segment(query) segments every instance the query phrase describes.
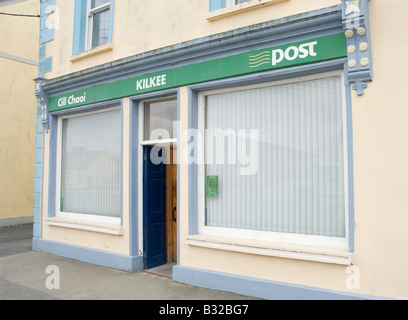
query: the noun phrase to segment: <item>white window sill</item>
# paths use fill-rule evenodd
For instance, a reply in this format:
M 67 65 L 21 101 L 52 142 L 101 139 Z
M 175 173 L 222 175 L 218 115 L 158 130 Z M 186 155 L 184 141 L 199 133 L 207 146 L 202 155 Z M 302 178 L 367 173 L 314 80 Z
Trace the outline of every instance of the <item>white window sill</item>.
M 244 2 L 244 3 L 228 7 L 210 12 L 207 18 L 208 21 L 212 21 L 216 20 L 232 15 L 247 11 L 258 8 L 262 6 L 269 5 L 285 1 L 289 1 L 287 0 L 250 0 L 252 1 Z
M 351 265 L 353 262 L 353 255 L 349 251 L 338 249 L 330 249 L 317 247 L 294 245 L 288 245 L 284 244 L 252 240 L 237 239 L 204 235 L 193 235 L 187 237 L 187 245 L 213 249 L 260 255 L 309 261 L 326 263 L 344 265 Z
M 113 45 L 112 43 L 108 43 L 103 45 L 80 53 L 72 56 L 70 57 L 70 61 L 72 62 L 76 62 L 105 52 L 112 51 L 113 49 Z
M 46 224 L 50 226 L 60 227 L 65 228 L 81 230 L 93 232 L 109 234 L 114 235 L 123 235 L 123 228 L 120 224 L 95 221 L 89 221 L 80 219 L 76 219 L 63 217 L 52 217 L 46 219 Z

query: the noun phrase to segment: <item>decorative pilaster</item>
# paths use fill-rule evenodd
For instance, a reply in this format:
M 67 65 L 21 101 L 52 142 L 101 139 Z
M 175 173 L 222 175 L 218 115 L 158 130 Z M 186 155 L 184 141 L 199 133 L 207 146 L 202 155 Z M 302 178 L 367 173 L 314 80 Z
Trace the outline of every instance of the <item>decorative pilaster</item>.
M 48 98 L 46 94 L 43 89 L 44 79 L 45 78 L 36 78 L 35 80 L 34 78 L 35 84 L 35 95 L 37 99 L 38 105 L 40 106 L 41 114 L 41 119 L 42 125 L 46 133 L 48 133 L 49 127 L 48 110 L 47 106 Z
M 48 98 L 44 92 L 43 88 L 44 78 L 46 73 L 52 71 L 52 56 L 47 55 L 47 46 L 54 38 L 54 29 L 58 28 L 58 21 L 57 8 L 55 4 L 55 0 L 39 0 L 40 4 L 40 8 L 39 47 L 38 78 L 34 79 L 35 83 L 35 94 L 37 98 L 36 140 L 35 173 L 34 206 L 33 238 L 41 238 L 42 207 L 43 169 L 43 141 L 44 133 L 49 131 L 49 127 L 48 112 L 47 108 Z
M 359 96 L 363 95 L 365 90 L 368 86 L 367 82 L 373 80 L 372 61 L 372 56 L 370 30 L 369 19 L 369 0 L 343 0 L 342 4 L 343 8 L 342 17 L 342 21 L 345 31 L 347 46 L 348 57 L 347 66 L 347 81 L 349 84 L 354 83 L 353 88 Z
M 35 238 L 40 238 L 41 223 L 42 217 L 41 213 L 42 207 L 42 189 L 43 167 L 43 136 L 44 132 L 48 132 L 49 128 L 48 113 L 47 108 L 48 98 L 43 89 L 44 78 L 40 77 L 35 79 L 35 95 L 37 99 L 37 125 L 36 144 L 35 167 L 35 179 L 34 202 L 34 213 L 33 236 Z

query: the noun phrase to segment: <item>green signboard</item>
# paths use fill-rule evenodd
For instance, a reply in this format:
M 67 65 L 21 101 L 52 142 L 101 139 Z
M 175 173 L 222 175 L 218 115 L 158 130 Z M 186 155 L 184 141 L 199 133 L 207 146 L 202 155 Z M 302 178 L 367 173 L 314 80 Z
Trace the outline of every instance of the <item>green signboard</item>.
M 62 95 L 50 97 L 49 104 L 49 111 L 51 112 L 85 105 L 145 93 L 208 81 L 248 74 L 263 71 L 290 67 L 312 63 L 347 57 L 345 33 L 341 33 L 284 45 L 277 47 L 254 51 L 180 67 L 122 80 L 77 91 Z

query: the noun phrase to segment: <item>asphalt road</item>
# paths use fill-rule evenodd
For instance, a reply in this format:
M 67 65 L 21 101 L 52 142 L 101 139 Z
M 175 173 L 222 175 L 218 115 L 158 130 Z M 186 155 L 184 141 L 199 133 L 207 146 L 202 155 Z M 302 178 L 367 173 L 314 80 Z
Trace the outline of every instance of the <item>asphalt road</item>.
M 16 226 L 4 227 L 0 228 L 0 257 L 3 257 L 16 254 L 28 252 L 32 250 L 33 226 L 32 224 L 25 224 Z

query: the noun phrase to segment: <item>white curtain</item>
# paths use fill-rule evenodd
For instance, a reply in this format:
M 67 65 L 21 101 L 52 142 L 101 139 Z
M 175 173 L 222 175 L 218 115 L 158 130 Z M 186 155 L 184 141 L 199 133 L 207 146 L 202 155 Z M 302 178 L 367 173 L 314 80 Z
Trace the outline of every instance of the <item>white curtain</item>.
M 107 112 L 69 118 L 63 120 L 62 151 L 61 163 L 62 167 L 61 182 L 61 211 L 65 212 L 115 217 L 120 217 L 121 163 L 121 110 L 115 110 Z
M 331 77 L 322 79 L 241 91 L 211 95 L 207 97 L 206 114 L 206 146 L 206 176 L 218 176 L 218 195 L 206 197 L 205 225 L 209 226 L 336 237 L 345 237 L 345 213 L 342 84 L 340 77 Z M 224 148 L 219 148 L 220 144 L 212 130 L 229 137 L 224 139 Z M 257 129 L 257 143 L 254 135 L 250 138 L 250 129 Z

